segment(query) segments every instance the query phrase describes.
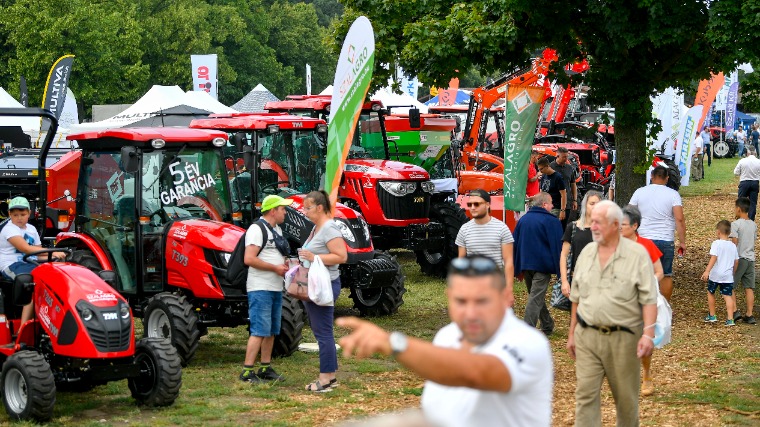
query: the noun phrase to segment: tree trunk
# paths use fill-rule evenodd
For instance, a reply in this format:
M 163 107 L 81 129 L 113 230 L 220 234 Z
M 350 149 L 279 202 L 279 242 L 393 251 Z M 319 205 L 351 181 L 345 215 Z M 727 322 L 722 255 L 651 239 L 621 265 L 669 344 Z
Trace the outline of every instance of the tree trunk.
M 623 206 L 627 205 L 635 190 L 645 185 L 646 160 L 647 156 L 646 141 L 646 124 L 651 118 L 651 101 L 647 97 L 645 102 L 635 100 L 622 105 L 616 105 L 615 129 L 616 159 L 616 179 L 615 200 L 618 205 Z M 648 104 L 648 108 L 643 106 Z

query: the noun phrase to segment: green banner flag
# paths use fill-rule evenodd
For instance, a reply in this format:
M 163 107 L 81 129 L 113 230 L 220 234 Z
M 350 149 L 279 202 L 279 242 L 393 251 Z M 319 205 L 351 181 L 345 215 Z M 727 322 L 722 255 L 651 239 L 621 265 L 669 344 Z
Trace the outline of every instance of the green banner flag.
M 374 65 L 374 53 L 375 49 L 373 29 L 369 20 L 363 16 L 359 16 L 352 24 L 344 41 L 337 65 L 330 108 L 329 127 L 327 148 L 325 190 L 330 196 L 330 200 L 333 205 L 337 202 L 338 187 L 360 112 L 368 91 Z
M 507 94 L 505 125 L 504 164 L 504 204 L 505 210 L 520 211 L 524 210 L 525 205 L 528 165 L 535 134 L 537 119 L 544 93 L 544 87 L 513 86 L 509 85 Z

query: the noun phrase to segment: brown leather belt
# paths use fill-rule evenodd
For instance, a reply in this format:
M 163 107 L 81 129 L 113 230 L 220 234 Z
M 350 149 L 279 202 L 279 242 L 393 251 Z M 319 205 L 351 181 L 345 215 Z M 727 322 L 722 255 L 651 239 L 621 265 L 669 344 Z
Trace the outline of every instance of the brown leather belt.
M 598 330 L 601 334 L 608 335 L 614 332 L 620 331 L 627 332 L 633 334 L 635 333 L 629 328 L 622 326 L 602 326 L 592 325 L 585 322 L 580 316 L 576 314 L 578 323 L 581 327 L 586 328 L 590 328 Z

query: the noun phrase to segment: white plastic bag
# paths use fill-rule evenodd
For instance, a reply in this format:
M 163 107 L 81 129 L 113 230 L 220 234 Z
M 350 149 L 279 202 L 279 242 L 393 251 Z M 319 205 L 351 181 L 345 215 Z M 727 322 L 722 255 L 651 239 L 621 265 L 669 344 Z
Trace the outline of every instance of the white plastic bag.
M 334 304 L 332 290 L 332 286 L 329 272 L 319 257 L 315 255 L 313 260 L 309 268 L 308 279 L 308 294 L 311 301 L 320 306 L 333 306 Z
M 655 336 L 653 341 L 656 349 L 661 349 L 671 341 L 672 323 L 672 310 L 669 304 L 663 295 L 658 292 L 657 307 L 657 316 L 655 326 Z

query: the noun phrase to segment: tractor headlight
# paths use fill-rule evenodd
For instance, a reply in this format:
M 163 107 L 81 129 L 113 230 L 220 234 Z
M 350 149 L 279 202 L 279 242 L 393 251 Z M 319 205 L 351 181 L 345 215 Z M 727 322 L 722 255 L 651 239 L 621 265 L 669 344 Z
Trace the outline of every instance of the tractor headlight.
M 395 196 L 402 197 L 408 194 L 414 193 L 416 189 L 416 182 L 405 182 L 383 181 L 378 182 L 382 187 L 384 189 L 390 193 Z
M 420 184 L 423 191 L 430 194 L 434 193 L 435 189 L 435 184 L 431 181 L 424 181 Z
M 370 241 L 370 231 L 369 227 L 367 223 L 362 216 L 359 216 L 359 217 L 362 227 L 364 234 L 365 241 Z
M 355 236 L 354 236 L 352 231 L 349 226 L 349 225 L 342 221 L 339 220 L 335 222 L 337 223 L 342 235 L 344 239 L 352 243 L 356 241 Z
M 94 315 L 91 309 L 87 308 L 83 308 L 81 311 L 81 316 L 83 320 L 83 321 L 87 322 L 93 319 Z
M 120 303 L 120 317 L 123 319 L 128 319 L 130 316 L 130 312 L 128 304 Z

